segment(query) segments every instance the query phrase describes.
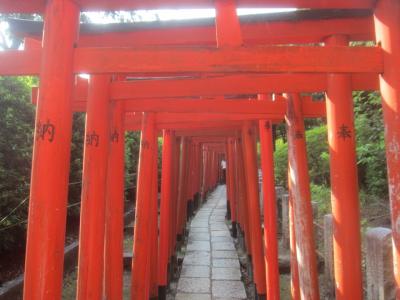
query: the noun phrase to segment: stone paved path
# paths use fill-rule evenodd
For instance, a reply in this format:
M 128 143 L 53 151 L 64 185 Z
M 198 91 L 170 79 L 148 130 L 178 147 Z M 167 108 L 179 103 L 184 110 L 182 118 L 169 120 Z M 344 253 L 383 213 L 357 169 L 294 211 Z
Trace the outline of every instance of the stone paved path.
M 219 186 L 209 197 L 207 201 L 198 212 L 191 222 L 188 243 L 181 273 L 177 289 L 176 300 L 207 300 L 216 299 L 220 300 L 227 299 L 247 299 L 244 285 L 242 281 L 238 256 L 228 228 L 225 222 L 226 206 L 226 190 L 225 186 Z

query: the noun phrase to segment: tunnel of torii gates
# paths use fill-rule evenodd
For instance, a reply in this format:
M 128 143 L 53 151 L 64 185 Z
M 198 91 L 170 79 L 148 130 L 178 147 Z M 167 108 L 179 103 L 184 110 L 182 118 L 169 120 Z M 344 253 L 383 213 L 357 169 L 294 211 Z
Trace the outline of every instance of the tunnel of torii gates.
M 1 0 L 0 13 L 38 13 L 44 15 L 44 27 L 10 22 L 26 41 L 24 51 L 4 51 L 0 53 L 0 75 L 40 75 L 40 87 L 32 93 L 37 106 L 28 225 L 24 291 L 24 299 L 61 299 L 72 116 L 72 111 L 83 111 L 87 114 L 84 159 L 77 299 L 122 299 L 122 267 L 124 164 L 124 131 L 141 130 L 140 157 L 138 169 L 131 289 L 132 299 L 165 298 L 168 264 L 174 258 L 177 239 L 184 234 L 187 219 L 192 211 L 186 208 L 200 205 L 206 194 L 217 185 L 220 159 L 227 160 L 227 192 L 234 236 L 239 229 L 244 235 L 247 252 L 253 265 L 256 290 L 259 298 L 279 299 L 279 280 L 276 226 L 276 210 L 273 165 L 273 124 L 285 120 L 288 128 L 291 255 L 291 290 L 293 299 L 319 299 L 319 293 L 303 118 L 326 117 L 330 155 L 334 244 L 334 268 L 337 299 L 362 299 L 362 285 L 360 226 L 352 95 L 352 90 L 381 90 L 384 116 L 386 151 L 393 236 L 394 275 L 400 287 L 400 52 L 400 2 L 396 0 L 236 0 L 160 1 L 120 0 Z M 104 11 L 169 8 L 205 8 L 216 7 L 215 24 L 207 21 L 161 22 L 155 24 L 104 26 L 97 31 L 79 24 L 80 11 Z M 237 17 L 236 8 L 293 7 L 306 10 L 272 16 Z M 261 166 L 263 174 L 264 212 L 264 236 L 262 230 L 258 190 L 256 143 L 259 138 L 261 146 Z M 163 138 L 160 212 L 160 224 L 157 223 L 157 139 L 161 134 Z M 312 92 L 325 92 L 325 101 L 315 102 L 305 95 Z M 376 46 L 349 47 L 350 41 L 376 41 Z M 82 73 L 91 74 L 88 82 L 75 76 Z

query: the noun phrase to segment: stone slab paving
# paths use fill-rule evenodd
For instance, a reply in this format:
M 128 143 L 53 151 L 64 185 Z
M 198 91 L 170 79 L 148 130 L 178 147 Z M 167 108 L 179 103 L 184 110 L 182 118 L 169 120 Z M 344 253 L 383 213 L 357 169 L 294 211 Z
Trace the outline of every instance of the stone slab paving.
M 238 256 L 228 228 L 225 222 L 226 206 L 226 190 L 225 186 L 219 186 L 209 197 L 207 201 L 192 220 L 189 232 L 188 242 L 181 273 L 177 288 L 176 300 L 211 300 L 234 299 L 247 299 L 243 282 L 241 280 L 240 266 Z

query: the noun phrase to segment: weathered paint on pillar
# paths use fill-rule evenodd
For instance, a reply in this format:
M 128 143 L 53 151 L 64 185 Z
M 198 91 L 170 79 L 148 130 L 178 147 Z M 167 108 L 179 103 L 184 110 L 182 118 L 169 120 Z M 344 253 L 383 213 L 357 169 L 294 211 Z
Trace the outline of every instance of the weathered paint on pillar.
M 362 299 L 361 247 L 360 224 L 360 210 L 359 206 L 356 151 L 351 75 L 341 74 L 328 74 L 328 81 L 326 103 L 328 139 L 330 158 L 331 201 L 332 205 L 334 246 L 334 265 L 336 289 L 336 299 Z M 348 42 L 345 36 L 332 36 L 326 40 L 326 46 L 347 46 Z
M 57 299 L 61 298 L 66 218 L 72 122 L 72 109 L 71 104 L 73 80 L 73 62 L 74 44 L 76 43 L 79 29 L 79 9 L 75 2 L 71 0 L 59 1 L 51 0 L 47 2 L 45 17 L 41 68 L 40 75 L 40 89 L 37 107 L 31 178 L 29 210 L 24 281 L 24 299 L 34 300 Z
M 300 298 L 299 272 L 298 266 L 296 246 L 295 225 L 295 217 L 294 212 L 293 199 L 291 191 L 290 178 L 290 172 L 288 172 L 288 187 L 289 191 L 288 198 L 288 203 L 289 223 L 290 245 L 290 258 L 291 280 L 291 300 L 299 300 Z
M 155 123 L 155 113 L 143 113 L 141 140 L 139 158 L 137 185 L 136 208 L 134 238 L 132 263 L 131 292 L 131 299 L 149 299 L 150 265 L 151 247 L 149 231 L 150 233 L 152 198 L 152 187 L 153 181 L 148 179 L 153 177 L 153 165 L 156 161 L 155 152 L 154 148 L 158 146 L 155 143 L 156 130 Z
M 245 149 L 244 156 L 246 179 L 247 193 L 249 208 L 249 218 L 252 252 L 253 265 L 255 277 L 254 277 L 257 293 L 261 297 L 265 297 L 266 290 L 265 273 L 265 267 L 262 241 L 261 222 L 259 199 L 258 182 L 258 174 L 256 150 L 254 137 L 255 133 L 254 129 L 249 121 L 245 121 L 242 128 L 243 144 Z
M 301 299 L 319 299 L 318 275 L 317 270 L 312 211 L 307 159 L 304 125 L 302 111 L 301 100 L 299 95 L 294 94 L 287 97 L 288 109 L 286 119 L 288 131 L 288 152 L 289 168 L 290 196 L 292 199 L 294 212 L 295 235 L 300 291 Z
M 382 98 L 382 102 L 385 130 L 386 154 L 390 202 L 391 208 L 394 271 L 397 287 L 397 298 L 400 298 L 400 154 L 400 54 L 400 5 L 399 1 L 393 0 L 378 0 L 376 6 L 374 15 L 376 36 L 377 41 L 383 51 L 384 72 L 380 76 L 380 89 Z
M 265 252 L 264 254 L 266 270 L 266 275 L 267 299 L 271 300 L 280 298 L 279 275 L 277 233 L 277 211 L 275 191 L 275 180 L 274 167 L 272 122 L 269 120 L 259 120 L 259 130 L 261 149 L 261 159 L 262 177 L 263 179 L 262 186 L 264 194 L 264 234 Z
M 111 300 L 117 300 L 122 299 L 123 285 L 123 250 L 124 228 L 124 177 L 125 175 L 124 162 L 125 140 L 123 104 L 116 102 L 111 104 L 111 111 L 112 113 L 110 131 L 110 143 L 108 163 L 107 176 L 106 211 L 105 248 L 105 274 L 104 278 L 105 286 L 105 298 Z
M 173 140 L 175 136 L 173 132 L 169 130 L 164 130 L 163 135 L 162 162 L 161 196 L 160 211 L 160 229 L 158 269 L 158 281 L 160 296 L 164 297 L 166 291 L 168 275 L 167 270 L 169 258 L 170 240 L 170 233 L 172 230 L 172 208 L 172 201 L 173 167 Z

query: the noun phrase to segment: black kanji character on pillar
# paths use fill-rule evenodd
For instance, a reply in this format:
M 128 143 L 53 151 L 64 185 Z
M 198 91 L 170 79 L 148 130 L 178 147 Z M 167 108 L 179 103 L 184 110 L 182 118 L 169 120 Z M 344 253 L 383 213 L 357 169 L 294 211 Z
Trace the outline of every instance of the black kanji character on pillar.
M 40 139 L 45 140 L 46 136 L 49 142 L 53 142 L 55 134 L 55 128 L 54 124 L 51 123 L 48 119 L 46 123 L 42 123 L 41 121 L 38 121 L 36 131 L 37 139 Z
M 86 144 L 92 146 L 98 147 L 99 145 L 99 136 L 93 129 L 93 132 L 91 133 L 86 134 Z
M 298 139 L 302 139 L 304 136 L 302 132 L 300 131 L 296 131 L 295 134 L 295 138 Z
M 148 141 L 144 140 L 141 142 L 141 147 L 144 149 L 149 149 L 149 145 L 150 146 Z
M 119 134 L 116 129 L 115 129 L 113 133 L 112 133 L 110 137 L 111 141 L 111 142 L 116 143 L 118 143 L 119 139 Z
M 351 135 L 352 133 L 348 126 L 344 124 L 342 124 L 339 128 L 339 129 L 337 133 L 338 137 L 343 139 L 344 140 L 348 138 L 351 138 Z

